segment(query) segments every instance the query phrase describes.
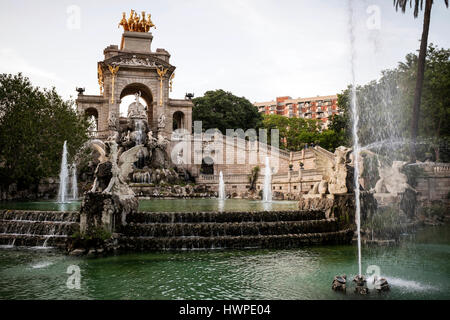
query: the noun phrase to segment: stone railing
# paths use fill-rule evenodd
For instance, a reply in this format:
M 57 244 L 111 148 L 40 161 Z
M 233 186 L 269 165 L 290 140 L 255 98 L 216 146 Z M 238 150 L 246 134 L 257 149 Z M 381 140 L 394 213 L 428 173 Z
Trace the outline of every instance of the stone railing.
M 432 175 L 445 176 L 450 176 L 450 163 L 435 163 L 432 162 L 428 163 L 424 163 L 416 164 L 421 168 L 427 173 Z
M 450 163 L 438 163 L 434 165 L 433 170 L 435 174 L 441 174 L 445 173 L 450 174 Z
M 247 183 L 248 181 L 248 175 L 242 174 L 240 175 L 224 175 L 224 179 L 225 183 L 235 182 L 236 183 Z M 201 174 L 197 179 L 197 183 L 219 183 L 219 175 L 207 175 Z
M 251 142 L 243 139 L 239 137 L 233 137 L 232 141 L 238 146 L 243 146 L 246 150 L 250 150 L 258 152 L 264 152 L 273 154 L 277 154 L 281 157 L 285 158 L 290 159 L 291 152 L 289 151 L 280 149 L 264 143 L 255 141 L 256 142 Z M 227 136 L 220 134 L 207 134 L 201 133 L 203 134 L 185 135 L 183 138 L 187 140 L 191 139 L 192 142 L 201 141 L 205 144 L 210 144 L 220 142 L 227 143 Z M 251 147 L 250 144 L 252 143 L 256 143 L 256 147 Z
M 334 154 L 327 150 L 319 146 L 317 146 L 313 149 L 317 152 L 333 160 L 334 160 Z

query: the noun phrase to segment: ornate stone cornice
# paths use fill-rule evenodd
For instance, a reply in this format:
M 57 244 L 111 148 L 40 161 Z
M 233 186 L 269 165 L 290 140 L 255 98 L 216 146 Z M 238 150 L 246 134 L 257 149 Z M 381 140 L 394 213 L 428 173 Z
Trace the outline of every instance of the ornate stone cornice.
M 175 67 L 163 60 L 154 56 L 149 54 L 129 53 L 124 53 L 126 54 L 121 54 L 110 58 L 103 61 L 102 63 L 105 67 L 107 65 L 125 67 L 129 67 L 150 68 L 155 69 L 162 66 L 163 67 L 169 69 L 169 77 L 175 69 Z

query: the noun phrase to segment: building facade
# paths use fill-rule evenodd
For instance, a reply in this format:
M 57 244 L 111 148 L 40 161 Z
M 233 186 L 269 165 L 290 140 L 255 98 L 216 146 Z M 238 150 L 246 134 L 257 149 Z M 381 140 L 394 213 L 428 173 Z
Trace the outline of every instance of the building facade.
M 323 127 L 326 129 L 332 116 L 338 114 L 339 110 L 337 102 L 337 95 L 331 95 L 329 96 L 321 96 L 306 98 L 301 98 L 293 99 L 289 96 L 281 97 L 277 97 L 276 100 L 267 102 L 257 102 L 253 104 L 258 108 L 259 112 L 268 115 L 275 114 L 285 116 L 291 118 L 295 118 L 314 119 L 319 120 L 323 123 Z

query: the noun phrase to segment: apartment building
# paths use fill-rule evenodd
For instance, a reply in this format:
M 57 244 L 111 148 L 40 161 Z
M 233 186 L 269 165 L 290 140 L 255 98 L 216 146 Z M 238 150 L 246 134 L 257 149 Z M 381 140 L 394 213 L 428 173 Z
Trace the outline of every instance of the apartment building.
M 267 102 L 257 102 L 253 104 L 258 108 L 260 113 L 267 114 L 275 114 L 285 116 L 290 118 L 294 118 L 316 119 L 322 121 L 325 129 L 328 126 L 329 120 L 332 116 L 339 113 L 339 109 L 337 103 L 337 95 L 331 95 L 329 96 L 319 96 L 307 98 L 301 98 L 293 99 L 289 96 L 281 97 L 277 97 L 276 100 Z

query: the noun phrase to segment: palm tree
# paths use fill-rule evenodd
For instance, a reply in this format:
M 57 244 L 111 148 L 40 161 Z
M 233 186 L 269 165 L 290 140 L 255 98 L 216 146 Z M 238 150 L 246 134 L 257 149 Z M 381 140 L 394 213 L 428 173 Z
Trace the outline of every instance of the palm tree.
M 432 5 L 433 5 L 433 0 L 425 0 L 425 8 L 423 30 L 418 61 L 418 68 L 415 91 L 414 98 L 413 111 L 411 127 L 411 161 L 416 162 L 416 147 L 415 145 L 418 133 L 418 125 L 423 83 L 424 79 L 425 63 L 427 51 L 429 29 Z M 424 0 L 394 0 L 394 5 L 396 10 L 401 9 L 403 13 L 405 13 L 408 2 L 411 8 L 414 1 L 414 18 L 417 18 L 419 10 L 423 10 L 423 4 Z M 444 0 L 446 6 L 448 7 L 449 2 L 448 0 Z

